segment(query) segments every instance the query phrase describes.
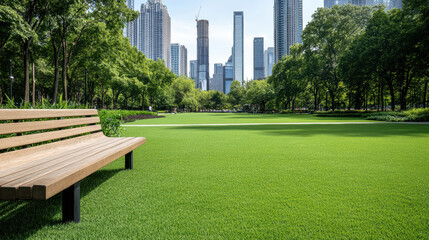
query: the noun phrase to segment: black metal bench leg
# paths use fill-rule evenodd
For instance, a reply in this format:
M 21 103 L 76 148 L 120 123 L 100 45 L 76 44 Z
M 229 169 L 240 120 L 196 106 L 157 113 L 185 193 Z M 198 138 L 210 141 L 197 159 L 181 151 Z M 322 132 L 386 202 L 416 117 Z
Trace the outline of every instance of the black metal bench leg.
M 126 154 L 125 159 L 125 169 L 129 170 L 133 170 L 133 151 L 129 152 L 131 153 Z
M 62 206 L 63 222 L 66 223 L 72 222 L 77 223 L 81 222 L 80 221 L 80 182 L 79 182 L 64 190 L 62 193 Z

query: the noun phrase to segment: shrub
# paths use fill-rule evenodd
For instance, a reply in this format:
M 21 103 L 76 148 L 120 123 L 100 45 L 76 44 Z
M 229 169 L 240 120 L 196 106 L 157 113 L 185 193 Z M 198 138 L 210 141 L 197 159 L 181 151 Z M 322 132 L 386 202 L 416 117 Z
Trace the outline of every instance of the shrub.
M 128 116 L 145 115 L 149 115 L 156 116 L 157 114 L 158 113 L 143 111 L 139 111 L 119 110 L 101 110 L 99 111 L 100 121 L 102 126 L 103 132 L 106 136 L 113 137 L 120 137 L 122 133 L 123 129 L 121 125 L 125 120 Z
M 369 120 L 383 121 L 392 122 L 420 122 L 429 121 L 429 109 L 413 109 L 411 110 L 399 112 L 384 112 L 374 113 L 367 116 L 366 119 Z

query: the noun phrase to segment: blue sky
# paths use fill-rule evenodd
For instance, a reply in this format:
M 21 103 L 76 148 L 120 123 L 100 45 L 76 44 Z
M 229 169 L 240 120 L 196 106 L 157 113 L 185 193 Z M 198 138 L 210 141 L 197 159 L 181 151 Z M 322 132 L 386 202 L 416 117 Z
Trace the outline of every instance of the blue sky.
M 188 60 L 192 60 L 196 59 L 196 27 L 195 18 L 201 6 L 200 19 L 205 19 L 209 20 L 210 50 L 210 63 L 211 67 L 210 74 L 213 75 L 213 65 L 216 63 L 225 63 L 231 54 L 231 50 L 233 43 L 233 11 L 244 11 L 245 45 L 245 63 L 245 79 L 253 79 L 253 37 L 264 37 L 265 44 L 265 48 L 274 46 L 273 39 L 273 10 L 274 0 L 163 0 L 163 4 L 167 6 L 172 22 L 172 43 L 178 43 L 186 46 L 188 50 Z M 323 0 L 303 0 L 304 27 L 311 19 L 311 15 L 315 12 L 318 7 L 323 7 Z M 146 0 L 135 0 L 135 10 L 139 10 L 142 3 L 146 3 Z

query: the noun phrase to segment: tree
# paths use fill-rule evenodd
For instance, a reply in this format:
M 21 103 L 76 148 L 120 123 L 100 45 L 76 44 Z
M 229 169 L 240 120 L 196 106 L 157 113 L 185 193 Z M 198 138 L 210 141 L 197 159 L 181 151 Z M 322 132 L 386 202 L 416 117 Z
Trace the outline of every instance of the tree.
M 260 112 L 265 112 L 266 106 L 267 103 L 274 98 L 274 91 L 273 87 L 269 84 L 267 80 L 256 80 L 249 83 L 250 86 L 246 96 L 247 102 L 255 106 L 255 108 L 260 110 Z
M 183 100 L 184 100 L 185 96 L 190 97 L 191 95 L 190 93 L 195 89 L 194 87 L 195 85 L 193 80 L 192 79 L 188 79 L 184 77 L 180 77 L 173 80 L 172 87 L 174 91 L 174 95 L 175 103 L 179 108 L 183 108 L 186 107 L 186 106 Z M 188 101 L 191 99 L 187 99 Z M 193 101 L 188 102 L 189 103 Z
M 341 80 L 338 71 L 338 67 L 341 56 L 350 45 L 354 38 L 362 32 L 370 19 L 372 10 L 370 7 L 360 7 L 353 5 L 336 5 L 331 8 L 319 8 L 313 16 L 312 21 L 308 24 L 303 32 L 304 51 L 315 51 L 321 58 L 324 71 L 323 73 L 325 86 L 328 90 L 330 94 L 332 103 L 332 108 L 336 109 L 336 100 L 339 96 L 341 85 Z
M 21 1 L 15 0 L 5 0 L 0 7 L 0 55 L 1 51 L 8 41 L 12 35 L 16 35 L 25 40 L 31 37 L 34 37 L 35 35 L 30 25 L 25 21 L 20 13 L 24 11 L 24 7 L 22 5 Z
M 242 84 L 238 81 L 233 81 L 230 88 L 230 92 L 227 94 L 228 98 L 228 102 L 234 107 L 240 105 L 244 103 L 246 95 L 246 89 L 244 85 L 240 85 Z
M 272 85 L 275 90 L 275 95 L 278 101 L 284 103 L 285 108 L 289 108 L 291 106 L 292 110 L 295 106 L 295 101 L 299 94 L 303 92 L 307 84 L 305 79 L 303 67 L 304 59 L 301 45 L 296 45 L 291 48 L 291 55 L 287 55 L 274 66 L 272 76 L 268 78 L 268 83 L 272 84 Z

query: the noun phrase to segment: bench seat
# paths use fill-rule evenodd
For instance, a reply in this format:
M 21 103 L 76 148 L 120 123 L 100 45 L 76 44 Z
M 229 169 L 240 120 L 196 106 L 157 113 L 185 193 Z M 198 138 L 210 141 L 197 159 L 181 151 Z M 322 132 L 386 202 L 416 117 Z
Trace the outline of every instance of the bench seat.
M 62 192 L 63 204 L 63 222 L 80 222 L 80 181 L 112 162 L 125 155 L 125 169 L 133 169 L 133 151 L 147 141 L 142 137 L 110 138 L 103 134 L 97 110 L 12 110 L 0 109 L 0 200 L 46 200 Z
M 40 150 L 29 159 L 14 159 L 20 163 L 15 164 L 11 164 L 7 167 L 0 167 L 0 200 L 16 200 L 14 199 L 27 200 L 33 199 L 42 200 L 46 200 L 50 198 L 70 186 L 70 183 L 76 183 L 103 167 L 130 152 L 139 146 L 145 143 L 145 138 L 108 138 L 101 134 L 97 137 L 85 138 L 68 144 L 54 147 L 44 150 Z

